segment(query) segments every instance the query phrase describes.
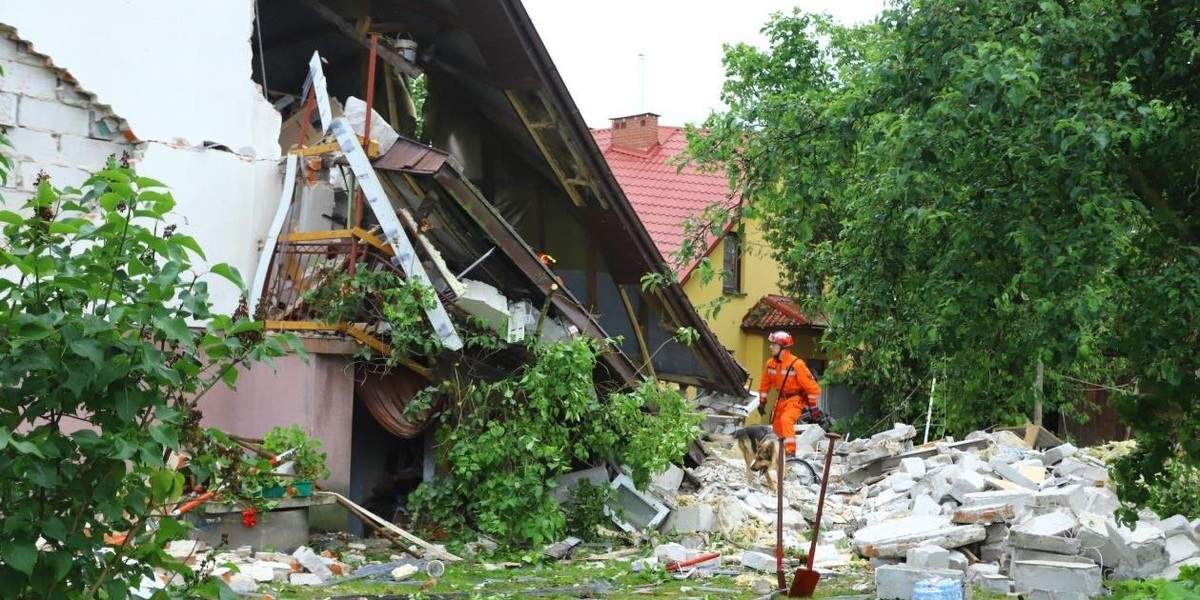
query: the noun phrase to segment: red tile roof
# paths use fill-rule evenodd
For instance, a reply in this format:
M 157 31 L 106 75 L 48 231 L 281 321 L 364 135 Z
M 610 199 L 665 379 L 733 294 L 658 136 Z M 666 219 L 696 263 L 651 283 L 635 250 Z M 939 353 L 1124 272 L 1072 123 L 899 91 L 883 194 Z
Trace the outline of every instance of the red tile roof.
M 798 305 L 792 299 L 779 295 L 769 294 L 764 296 L 752 307 L 745 313 L 741 325 L 741 329 L 769 330 L 803 328 L 817 328 L 826 326 L 828 322 L 822 317 L 808 318 L 801 311 Z
M 690 217 L 700 215 L 705 208 L 715 203 L 734 204 L 724 173 L 703 173 L 688 165 L 681 170 L 672 161 L 687 146 L 683 128 L 660 126 L 658 130 L 658 144 L 643 152 L 626 148 L 616 147 L 611 144 L 611 129 L 593 129 L 592 133 L 614 176 L 649 233 L 654 243 L 669 265 L 677 266 L 676 254 L 685 236 L 683 222 Z M 699 262 L 699 257 L 677 270 L 679 282 L 685 281 Z M 711 252 L 715 238 L 708 237 L 704 256 Z

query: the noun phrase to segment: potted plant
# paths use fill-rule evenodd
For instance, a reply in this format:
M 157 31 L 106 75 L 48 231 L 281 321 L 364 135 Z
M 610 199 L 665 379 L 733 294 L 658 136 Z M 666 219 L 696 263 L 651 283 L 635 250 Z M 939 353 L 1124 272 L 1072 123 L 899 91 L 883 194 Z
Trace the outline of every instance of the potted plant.
M 328 477 L 330 473 L 326 466 L 326 454 L 321 449 L 321 440 L 312 437 L 299 426 L 294 424 L 286 427 L 277 426 L 266 432 L 263 437 L 262 449 L 280 458 L 274 468 L 275 472 L 292 474 L 268 476 L 270 481 L 263 481 L 263 497 L 282 497 L 287 496 L 306 497 L 311 495 L 314 482 Z

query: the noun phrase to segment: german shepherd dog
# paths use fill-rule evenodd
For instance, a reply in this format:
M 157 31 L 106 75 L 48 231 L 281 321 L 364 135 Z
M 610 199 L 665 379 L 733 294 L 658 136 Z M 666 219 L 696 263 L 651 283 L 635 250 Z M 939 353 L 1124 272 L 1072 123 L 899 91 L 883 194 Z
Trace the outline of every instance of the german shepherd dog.
M 741 453 L 746 465 L 747 482 L 752 483 L 754 479 L 754 472 L 760 472 L 764 474 L 769 488 L 772 492 L 778 491 L 772 474 L 776 467 L 779 439 L 770 426 L 764 425 L 754 425 L 737 429 L 730 435 L 711 434 L 704 437 L 711 441 L 735 441 L 737 446 Z

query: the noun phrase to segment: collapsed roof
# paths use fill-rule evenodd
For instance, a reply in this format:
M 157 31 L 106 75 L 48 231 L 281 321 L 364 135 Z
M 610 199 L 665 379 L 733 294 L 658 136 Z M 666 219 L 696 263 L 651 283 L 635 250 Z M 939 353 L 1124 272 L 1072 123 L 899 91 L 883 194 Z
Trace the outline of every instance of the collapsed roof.
M 427 78 L 422 127 L 433 148 L 404 138 L 374 165 L 388 177 L 423 179 L 418 187 L 433 192 L 428 198 L 411 198 L 408 209 L 435 216 L 430 236 L 452 272 L 472 267 L 472 277 L 506 292 L 540 301 L 549 295 L 559 316 L 591 335 L 621 338 L 620 353 L 607 360 L 610 374 L 629 384 L 643 375 L 741 396 L 747 373 L 718 342 L 674 281 L 643 291 L 640 279 L 647 273 L 668 273 L 667 266 L 609 170 L 519 0 L 390 0 L 371 3 L 308 0 L 298 3 L 266 1 L 260 4 L 261 54 L 255 58 L 255 77 L 273 91 L 298 94 L 308 73 L 308 59 L 315 50 L 324 58 L 329 91 L 336 99 L 363 95 L 369 32 L 383 36 L 378 55 L 394 72 Z M 410 60 L 393 50 L 393 38 L 415 41 L 416 51 Z M 680 328 L 693 328 L 700 336 L 690 347 L 673 338 Z M 551 275 L 533 261 L 539 252 L 552 254 L 557 263 Z M 566 287 L 562 294 L 550 294 L 554 282 Z

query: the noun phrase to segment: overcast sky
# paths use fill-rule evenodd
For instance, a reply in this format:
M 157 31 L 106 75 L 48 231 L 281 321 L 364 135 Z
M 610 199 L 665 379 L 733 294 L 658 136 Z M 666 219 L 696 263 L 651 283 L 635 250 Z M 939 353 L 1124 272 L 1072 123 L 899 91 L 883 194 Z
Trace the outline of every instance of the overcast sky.
M 710 0 L 524 0 L 525 6 L 575 102 L 590 127 L 608 127 L 610 118 L 646 112 L 659 113 L 662 126 L 701 122 L 713 110 L 721 108 L 719 96 L 724 77 L 722 62 L 722 44 L 742 41 L 765 46 L 759 31 L 773 12 L 789 12 L 795 5 L 809 11 L 830 13 L 838 21 L 849 24 L 870 21 L 881 9 L 885 0 L 743 0 L 736 2 Z

